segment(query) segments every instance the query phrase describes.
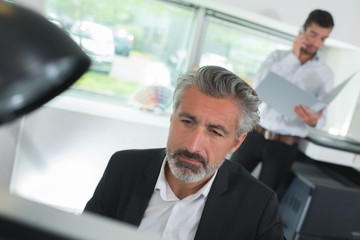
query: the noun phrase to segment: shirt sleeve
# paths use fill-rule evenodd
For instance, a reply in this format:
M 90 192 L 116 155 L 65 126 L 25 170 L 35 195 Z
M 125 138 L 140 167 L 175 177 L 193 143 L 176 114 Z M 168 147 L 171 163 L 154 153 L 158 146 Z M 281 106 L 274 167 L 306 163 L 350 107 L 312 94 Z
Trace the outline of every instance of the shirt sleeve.
M 295 81 L 294 75 L 301 66 L 300 60 L 291 52 L 287 51 L 276 50 L 267 57 L 260 67 L 253 80 L 255 88 L 260 84 L 269 72 L 273 72 L 283 77 L 291 82 Z M 319 75 L 322 81 L 322 86 L 318 89 L 320 90 L 316 93 L 316 97 L 321 98 L 327 93 L 331 91 L 333 87 L 333 73 L 331 69 L 321 62 L 318 66 Z M 314 128 L 321 129 L 325 125 L 326 121 L 326 110 L 325 110 Z
M 275 73 L 287 79 L 291 79 L 292 76 L 301 65 L 299 60 L 295 55 L 290 52 L 286 55 L 283 57 L 280 51 L 274 51 L 274 52 L 270 54 L 260 67 L 254 78 L 254 83 L 255 89 L 270 71 Z

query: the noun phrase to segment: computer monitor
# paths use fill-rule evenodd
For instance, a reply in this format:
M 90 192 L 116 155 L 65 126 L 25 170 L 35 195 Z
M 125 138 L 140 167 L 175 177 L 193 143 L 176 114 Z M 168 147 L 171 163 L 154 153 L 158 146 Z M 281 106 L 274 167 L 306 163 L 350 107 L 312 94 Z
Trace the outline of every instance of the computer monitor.
M 135 227 L 115 220 L 90 213 L 85 213 L 81 215 L 77 215 L 59 210 L 42 204 L 31 201 L 9 193 L 6 189 L 0 187 L 0 240 L 18 240 L 29 239 L 46 240 L 50 239 L 52 240 L 93 239 L 110 240 L 114 239 L 149 240 L 154 240 L 159 239 L 154 236 L 145 232 L 138 232 Z

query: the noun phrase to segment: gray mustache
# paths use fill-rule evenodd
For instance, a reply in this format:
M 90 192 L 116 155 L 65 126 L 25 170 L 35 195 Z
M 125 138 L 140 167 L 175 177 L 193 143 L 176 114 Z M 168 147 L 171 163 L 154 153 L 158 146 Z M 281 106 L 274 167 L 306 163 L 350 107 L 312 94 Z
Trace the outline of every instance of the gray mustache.
M 185 156 L 183 157 L 194 159 L 198 161 L 204 165 L 206 165 L 206 161 L 205 160 L 200 154 L 196 153 L 192 153 L 186 150 L 179 150 L 174 153 L 174 156 Z

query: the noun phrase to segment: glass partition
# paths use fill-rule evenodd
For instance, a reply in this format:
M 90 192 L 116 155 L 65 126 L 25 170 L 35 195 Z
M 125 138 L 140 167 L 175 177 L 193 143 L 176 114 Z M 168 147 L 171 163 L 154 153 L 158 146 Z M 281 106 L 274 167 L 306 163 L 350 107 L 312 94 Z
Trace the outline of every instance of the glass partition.
M 210 65 L 218 65 L 229 69 L 250 82 L 263 61 L 273 51 L 277 49 L 290 49 L 292 42 L 285 38 L 276 36 L 274 33 L 272 34 L 245 26 L 239 19 L 237 22 L 225 20 L 220 17 L 209 15 L 207 16 L 208 26 L 203 49 L 200 59 L 199 66 Z
M 112 0 L 94 1 L 85 0 L 69 1 L 47 0 L 46 14 L 49 19 L 67 32 L 82 48 L 92 58 L 92 64 L 89 71 L 73 86 L 72 91 L 81 96 L 88 96 L 101 95 L 97 99 L 111 99 L 124 104 L 139 105 L 151 109 L 156 104 L 144 106 L 143 94 L 152 95 L 147 97 L 154 97 L 152 91 L 156 91 L 156 95 L 161 93 L 163 98 L 154 100 L 160 102 L 162 109 L 170 106 L 172 88 L 179 73 L 185 71 L 184 61 L 188 51 L 189 41 L 196 12 L 195 8 L 162 1 L 124 0 L 116 1 Z

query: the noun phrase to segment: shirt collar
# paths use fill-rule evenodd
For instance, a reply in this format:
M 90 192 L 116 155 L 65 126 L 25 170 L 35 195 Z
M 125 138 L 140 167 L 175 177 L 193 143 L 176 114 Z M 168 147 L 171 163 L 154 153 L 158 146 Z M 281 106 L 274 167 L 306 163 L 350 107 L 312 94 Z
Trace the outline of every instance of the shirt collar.
M 318 51 L 317 51 L 314 56 L 311 60 L 312 61 L 318 61 L 319 59 L 319 55 Z
M 157 180 L 155 187 L 155 191 L 160 191 L 160 195 L 162 199 L 166 201 L 170 201 L 179 200 L 173 192 L 170 187 L 165 177 L 165 170 L 166 158 L 165 158 L 162 164 L 160 173 Z M 207 198 L 207 197 L 209 193 L 213 182 L 217 174 L 217 169 L 214 174 L 204 186 L 195 193 L 183 199 L 184 200 L 192 200 L 196 199 L 200 197 Z

